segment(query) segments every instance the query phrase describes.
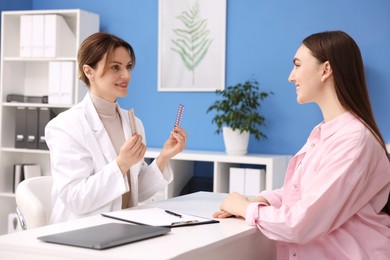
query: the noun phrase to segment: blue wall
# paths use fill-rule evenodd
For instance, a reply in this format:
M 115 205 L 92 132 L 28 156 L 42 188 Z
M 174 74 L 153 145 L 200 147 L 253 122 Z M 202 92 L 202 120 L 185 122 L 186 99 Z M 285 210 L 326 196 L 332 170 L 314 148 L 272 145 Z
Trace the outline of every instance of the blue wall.
M 268 136 L 267 140 L 257 141 L 252 137 L 249 148 L 250 152 L 281 154 L 294 154 L 302 146 L 313 126 L 322 120 L 320 110 L 313 104 L 297 105 L 294 86 L 287 81 L 292 65 L 292 59 L 303 38 L 314 32 L 339 29 L 345 31 L 355 38 L 361 49 L 365 62 L 370 94 L 375 115 L 386 142 L 390 143 L 390 122 L 389 118 L 390 106 L 390 68 L 388 64 L 390 60 L 390 1 L 386 0 L 331 0 L 325 1 L 283 0 L 279 1 L 237 0 L 228 0 L 227 23 L 226 76 L 226 86 L 244 81 L 253 75 L 260 83 L 264 91 L 272 91 L 276 94 L 265 101 L 261 111 L 266 117 L 266 127 L 262 130 Z M 119 101 L 123 108 L 134 107 L 137 115 L 142 119 L 147 131 L 147 139 L 149 147 L 161 147 L 168 136 L 173 123 L 178 103 L 183 103 L 186 107 L 183 120 L 183 126 L 189 134 L 187 149 L 224 150 L 222 135 L 215 135 L 215 126 L 211 124 L 212 114 L 206 114 L 206 110 L 216 97 L 213 92 L 157 92 L 158 0 L 117 0 L 113 1 L 93 0 L 32 0 L 33 9 L 67 9 L 79 8 L 99 14 L 101 19 L 101 30 L 115 34 L 130 42 L 136 50 L 137 60 L 128 97 Z
M 16 1 L 4 0 L 0 0 L 0 11 L 7 10 L 7 11 L 16 10 L 31 10 L 32 8 L 32 1 L 34 0 L 20 0 Z M 1 24 L 2 22 L 0 19 L 0 27 L 1 29 Z

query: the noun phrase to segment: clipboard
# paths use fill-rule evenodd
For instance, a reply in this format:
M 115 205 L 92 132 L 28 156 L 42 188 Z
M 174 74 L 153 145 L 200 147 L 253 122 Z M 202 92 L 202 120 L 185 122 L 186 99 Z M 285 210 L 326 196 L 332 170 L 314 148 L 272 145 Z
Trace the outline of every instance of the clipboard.
M 152 207 L 153 208 L 137 209 L 132 209 L 116 211 L 101 214 L 102 216 L 135 224 L 153 226 L 175 228 L 173 227 L 178 227 L 196 225 L 219 223 L 219 221 L 213 219 L 195 216 L 178 212 L 174 212 L 160 208 Z

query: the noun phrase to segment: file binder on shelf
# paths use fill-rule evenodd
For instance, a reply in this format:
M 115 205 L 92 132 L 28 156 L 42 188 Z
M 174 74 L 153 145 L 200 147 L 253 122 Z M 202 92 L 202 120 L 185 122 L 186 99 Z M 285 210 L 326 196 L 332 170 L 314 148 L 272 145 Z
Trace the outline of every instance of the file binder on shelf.
M 39 108 L 39 114 L 38 119 L 39 117 L 38 128 L 38 149 L 48 150 L 48 147 L 46 143 L 45 136 L 45 128 L 47 124 L 51 119 L 55 117 L 55 114 L 51 109 L 47 108 Z
M 13 193 L 17 192 L 16 191 L 16 189 L 20 182 L 22 182 L 24 180 L 23 165 L 24 164 L 15 164 L 14 167 L 13 184 Z
M 24 107 L 17 107 L 16 109 L 15 122 L 15 148 L 25 148 L 26 146 L 26 110 L 28 110 Z
M 43 57 L 44 55 L 44 15 L 33 15 L 32 18 L 32 57 Z
M 71 57 L 76 55 L 76 51 L 73 44 L 76 42 L 76 37 L 66 22 L 63 16 L 55 14 L 48 14 L 46 15 L 21 15 L 20 20 L 20 57 Z
M 68 61 L 70 62 L 63 62 L 53 61 L 49 63 L 49 93 L 48 104 L 73 104 L 74 74 L 74 62 Z
M 61 77 L 60 98 L 60 103 L 63 104 L 72 104 L 73 102 L 73 98 L 74 90 L 73 92 L 74 86 L 74 62 L 73 62 L 67 61 L 69 62 L 61 62 Z
M 48 150 L 46 143 L 44 130 L 46 125 L 51 119 L 55 117 L 55 114 L 52 109 L 44 107 L 36 108 L 38 107 L 16 107 L 15 133 L 15 148 L 40 149 Z
M 38 108 L 34 107 L 29 107 L 27 108 L 26 119 L 26 148 L 29 149 L 37 149 L 38 147 Z
M 67 24 L 64 18 L 61 15 L 51 14 L 49 15 L 45 15 L 44 28 L 44 57 L 70 57 L 76 55 L 75 48 L 72 46 L 75 41 L 75 36 Z
M 29 178 L 41 176 L 41 168 L 39 164 L 23 164 L 23 169 L 24 179 L 28 179 Z
M 17 163 L 19 164 L 14 164 L 13 181 L 13 193 L 15 193 L 18 185 L 25 179 L 34 177 L 41 176 L 41 168 L 39 164 L 29 164 Z
M 32 15 L 21 15 L 20 20 L 20 57 L 31 57 L 32 55 Z

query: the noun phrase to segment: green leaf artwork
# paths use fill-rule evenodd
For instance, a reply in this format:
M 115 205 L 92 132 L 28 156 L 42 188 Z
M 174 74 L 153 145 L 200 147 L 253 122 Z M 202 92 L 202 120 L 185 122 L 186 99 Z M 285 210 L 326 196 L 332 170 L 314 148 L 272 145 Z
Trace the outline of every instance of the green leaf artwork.
M 195 80 L 195 69 L 205 57 L 211 44 L 213 41 L 213 39 L 208 38 L 210 32 L 207 28 L 207 19 L 201 19 L 199 14 L 200 8 L 197 1 L 192 8 L 187 11 L 183 11 L 180 16 L 175 17 L 183 23 L 183 28 L 173 29 L 173 30 L 177 37 L 176 39 L 171 39 L 174 45 L 171 49 L 176 52 L 180 55 L 181 59 L 188 70 L 192 72 L 192 83 L 194 86 Z

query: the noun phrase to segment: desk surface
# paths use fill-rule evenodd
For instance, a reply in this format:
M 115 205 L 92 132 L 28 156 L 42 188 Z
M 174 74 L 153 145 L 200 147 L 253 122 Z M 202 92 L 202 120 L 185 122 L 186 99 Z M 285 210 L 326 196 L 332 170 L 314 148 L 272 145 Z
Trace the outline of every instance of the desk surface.
M 81 228 L 106 223 L 118 221 L 98 215 L 63 223 L 46 226 L 16 233 L 0 236 L 0 254 L 2 259 L 50 259 L 187 259 L 222 259 L 223 256 L 227 259 L 275 259 L 275 244 L 254 227 L 249 226 L 241 219 L 232 218 L 221 219 L 220 223 L 172 228 L 170 234 L 101 251 L 53 244 L 42 242 L 35 238 L 39 236 Z M 201 192 L 173 198 L 142 207 L 156 206 L 180 212 L 209 218 L 219 207 L 225 195 L 220 193 Z

